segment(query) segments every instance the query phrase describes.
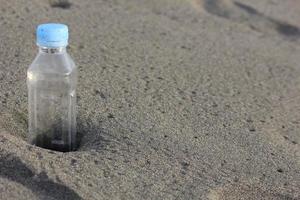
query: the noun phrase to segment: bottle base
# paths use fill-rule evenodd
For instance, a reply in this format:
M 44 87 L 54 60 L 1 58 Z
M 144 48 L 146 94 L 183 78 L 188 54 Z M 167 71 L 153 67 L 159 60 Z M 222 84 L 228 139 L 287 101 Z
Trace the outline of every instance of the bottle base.
M 35 138 L 31 139 L 30 144 L 32 144 L 32 145 L 47 149 L 62 152 L 66 152 L 75 151 L 75 148 L 73 144 L 73 146 L 65 143 L 63 140 L 54 140 L 51 138 L 44 135 L 39 135 L 41 136 L 36 136 Z

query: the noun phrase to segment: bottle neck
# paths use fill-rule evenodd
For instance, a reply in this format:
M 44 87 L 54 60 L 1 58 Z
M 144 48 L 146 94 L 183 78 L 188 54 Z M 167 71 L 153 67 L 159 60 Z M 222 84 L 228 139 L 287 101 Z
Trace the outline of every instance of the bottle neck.
M 66 47 L 54 47 L 56 48 L 52 47 L 45 47 L 39 46 L 39 52 L 42 53 L 54 54 L 58 54 L 65 53 L 66 51 Z

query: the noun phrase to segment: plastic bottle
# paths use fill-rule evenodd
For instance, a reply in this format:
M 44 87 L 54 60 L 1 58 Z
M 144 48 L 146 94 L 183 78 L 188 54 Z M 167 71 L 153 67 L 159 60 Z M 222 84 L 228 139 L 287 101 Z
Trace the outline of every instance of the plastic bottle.
M 57 24 L 52 23 L 48 24 L 42 24 L 37 27 L 37 44 L 39 47 L 39 52 L 32 64 L 30 66 L 27 72 L 28 99 L 29 107 L 29 142 L 34 145 L 49 149 L 60 151 L 70 151 L 75 149 L 76 145 L 76 96 L 77 74 L 77 69 L 73 61 L 65 49 L 68 44 L 68 27 L 63 24 Z

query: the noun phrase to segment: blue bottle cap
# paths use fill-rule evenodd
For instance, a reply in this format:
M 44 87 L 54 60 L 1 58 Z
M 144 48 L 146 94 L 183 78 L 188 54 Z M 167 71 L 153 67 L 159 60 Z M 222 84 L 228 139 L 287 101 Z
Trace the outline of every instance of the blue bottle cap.
M 64 47 L 68 45 L 68 36 L 69 38 L 68 31 L 68 26 L 67 26 L 63 24 L 51 23 L 47 23 L 49 24 L 42 24 L 37 27 L 36 35 L 37 37 L 37 45 L 40 46 L 54 48 L 60 47 Z

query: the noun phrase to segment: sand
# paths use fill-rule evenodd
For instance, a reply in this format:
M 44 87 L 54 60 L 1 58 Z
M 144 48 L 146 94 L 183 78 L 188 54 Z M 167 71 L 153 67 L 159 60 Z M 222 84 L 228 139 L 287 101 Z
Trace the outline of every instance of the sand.
M 195 199 L 213 200 L 230 199 L 300 199 L 300 111 L 300 3 L 295 0 L 235 0 L 132 0 L 128 1 L 118 0 L 76 0 L 70 1 L 24 0 L 12 1 L 0 0 L 0 176 L 0 199 Z M 78 103 L 78 124 L 79 146 L 76 152 L 61 153 L 32 146 L 26 143 L 27 125 L 27 102 L 26 71 L 37 52 L 35 41 L 35 26 L 47 22 L 61 22 L 69 25 L 71 33 L 69 51 L 79 68 Z

